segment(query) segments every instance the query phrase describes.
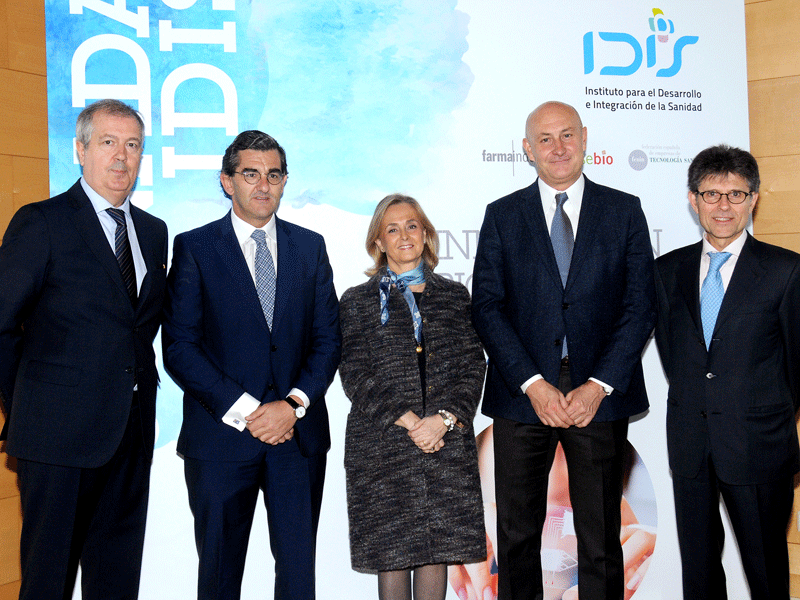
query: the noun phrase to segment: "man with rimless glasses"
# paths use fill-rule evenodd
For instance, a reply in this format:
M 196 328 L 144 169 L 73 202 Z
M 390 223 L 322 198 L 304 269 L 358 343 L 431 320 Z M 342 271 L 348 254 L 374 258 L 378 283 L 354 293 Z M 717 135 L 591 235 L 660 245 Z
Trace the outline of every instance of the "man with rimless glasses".
M 184 391 L 184 417 L 176 451 L 182 454 L 199 558 L 198 599 L 234 600 L 239 598 L 249 536 L 259 491 L 263 492 L 275 569 L 275 599 L 280 600 L 313 600 L 315 545 L 330 434 L 324 395 L 338 367 L 341 337 L 333 278 L 322 235 L 279 219 L 276 214 L 288 178 L 285 152 L 275 139 L 257 130 L 240 133 L 224 154 L 220 179 L 224 195 L 232 201 L 232 210 L 222 219 L 176 237 L 168 282 L 162 338 L 165 367 Z
M 656 340 L 668 382 L 667 437 L 683 572 L 684 598 L 727 598 L 721 558 L 724 536 L 719 504 L 720 494 L 725 503 L 739 547 L 752 598 L 789 599 L 789 569 L 786 530 L 793 502 L 793 478 L 800 468 L 800 454 L 795 422 L 800 382 L 800 255 L 756 240 L 745 230 L 759 197 L 759 173 L 755 157 L 743 150 L 722 145 L 702 150 L 688 167 L 689 200 L 705 232 L 702 241 L 670 252 L 656 260 L 656 284 L 659 306 Z

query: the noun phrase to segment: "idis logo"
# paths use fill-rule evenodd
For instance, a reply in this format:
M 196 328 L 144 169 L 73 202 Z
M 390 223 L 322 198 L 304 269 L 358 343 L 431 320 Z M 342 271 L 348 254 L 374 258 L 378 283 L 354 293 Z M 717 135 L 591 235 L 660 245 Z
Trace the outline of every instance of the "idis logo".
M 596 153 L 587 153 L 584 158 L 584 165 L 612 165 L 614 161 L 613 156 L 607 155 L 605 149 L 599 155 Z
M 635 73 L 641 67 L 644 57 L 644 53 L 639 42 L 633 35 L 623 32 L 597 32 L 597 36 L 601 41 L 616 44 L 626 44 L 633 52 L 633 59 L 631 63 L 626 65 L 608 65 L 601 68 L 599 74 L 604 75 L 626 76 Z M 645 43 L 647 55 L 647 68 L 652 68 L 656 66 L 658 55 L 656 43 L 663 44 L 661 53 L 669 52 L 670 36 L 675 30 L 672 20 L 665 18 L 664 12 L 658 8 L 652 8 L 653 16 L 648 19 L 649 29 L 654 33 L 646 38 Z M 671 66 L 657 70 L 656 77 L 672 77 L 678 73 L 682 66 L 682 51 L 688 45 L 695 44 L 699 41 L 699 36 L 682 36 L 672 42 L 672 62 Z M 584 54 L 584 74 L 591 74 L 595 68 L 595 32 L 588 32 L 583 36 Z

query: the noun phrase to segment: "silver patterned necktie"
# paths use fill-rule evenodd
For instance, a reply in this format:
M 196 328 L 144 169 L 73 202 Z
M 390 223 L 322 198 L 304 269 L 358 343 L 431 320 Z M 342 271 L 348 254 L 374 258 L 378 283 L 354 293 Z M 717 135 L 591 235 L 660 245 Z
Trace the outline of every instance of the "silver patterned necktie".
M 276 276 L 275 269 L 271 253 L 266 242 L 266 235 L 263 230 L 255 229 L 251 236 L 256 243 L 255 264 L 255 275 L 256 289 L 263 312 L 269 328 L 272 329 L 274 307 L 276 286 Z
M 718 314 L 724 295 L 724 288 L 719 270 L 732 254 L 728 252 L 708 252 L 710 259 L 709 269 L 701 287 L 701 318 L 706 345 L 708 350 L 711 342 Z
M 556 197 L 557 204 L 551 227 L 551 239 L 563 286 L 566 286 L 574 244 L 574 236 L 570 220 L 564 210 L 564 204 L 568 198 L 566 192 L 556 193 Z
M 557 204 L 551 227 L 551 240 L 563 287 L 566 287 L 574 244 L 574 236 L 571 223 L 564 210 L 564 204 L 568 198 L 566 192 L 560 192 L 555 195 Z M 566 336 L 562 343 L 562 358 L 568 355 Z
M 125 212 L 120 209 L 110 208 L 106 211 L 114 220 L 116 224 L 115 237 L 115 253 L 125 285 L 132 303 L 135 306 L 137 298 L 136 275 L 128 233 Z

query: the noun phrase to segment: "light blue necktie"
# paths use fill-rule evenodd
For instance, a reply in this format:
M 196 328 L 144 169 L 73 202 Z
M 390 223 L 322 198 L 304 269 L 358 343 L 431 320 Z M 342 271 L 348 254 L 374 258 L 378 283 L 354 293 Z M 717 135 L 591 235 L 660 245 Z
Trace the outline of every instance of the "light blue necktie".
M 703 282 L 701 292 L 701 317 L 707 350 L 710 345 L 720 307 L 725 293 L 719 270 L 732 254 L 728 252 L 709 252 L 710 262 L 708 273 Z
M 256 241 L 255 268 L 255 276 L 256 288 L 260 303 L 269 328 L 272 329 L 274 307 L 276 287 L 276 275 L 272 257 L 266 242 L 266 235 L 263 230 L 255 229 L 251 236 Z
M 555 256 L 563 286 L 566 286 L 574 244 L 574 237 L 571 223 L 564 210 L 564 204 L 568 198 L 566 192 L 556 193 L 556 197 L 557 204 L 551 227 L 551 240 L 553 247 Z M 567 355 L 567 342 L 565 337 L 562 344 L 562 358 Z

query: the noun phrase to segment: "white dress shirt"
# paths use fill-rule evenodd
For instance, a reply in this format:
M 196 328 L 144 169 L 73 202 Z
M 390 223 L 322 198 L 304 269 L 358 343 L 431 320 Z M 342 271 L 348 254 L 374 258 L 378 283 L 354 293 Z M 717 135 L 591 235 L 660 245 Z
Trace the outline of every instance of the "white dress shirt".
M 231 210 L 232 226 L 255 286 L 255 263 L 256 241 L 251 237 L 256 228 L 240 218 Z M 246 391 L 231 407 L 222 418 L 223 423 L 227 424 L 241 431 L 245 430 L 246 424 L 245 417 L 255 411 L 262 404 Z M 266 242 L 271 254 L 276 274 L 278 269 L 276 222 L 276 218 L 271 218 L 262 229 L 266 235 Z M 297 388 L 293 388 L 288 395 L 298 397 L 306 408 L 310 406 L 310 401 L 306 394 Z
M 747 237 L 746 233 L 743 231 L 739 237 L 728 245 L 723 251 L 731 253 L 731 255 L 724 264 L 720 267 L 719 272 L 722 280 L 723 288 L 726 291 L 739 256 L 742 250 Z M 699 286 L 702 293 L 702 284 L 708 273 L 710 262 L 709 252 L 720 252 L 710 244 L 707 238 L 707 234 L 703 234 L 703 243 L 700 267 Z

